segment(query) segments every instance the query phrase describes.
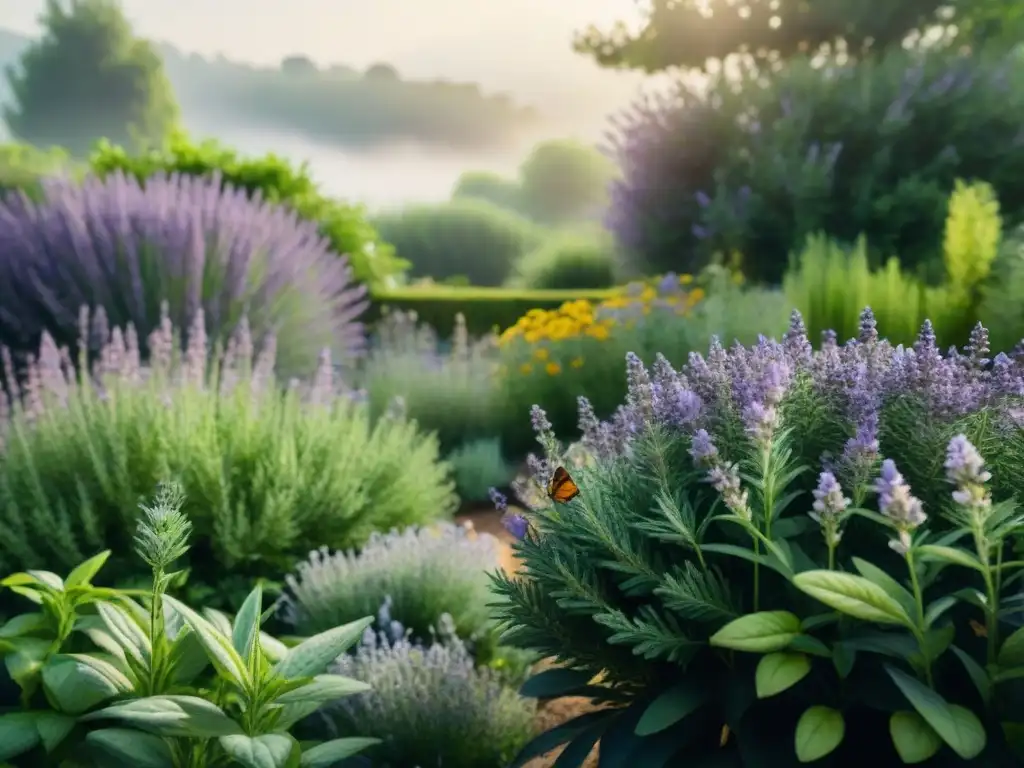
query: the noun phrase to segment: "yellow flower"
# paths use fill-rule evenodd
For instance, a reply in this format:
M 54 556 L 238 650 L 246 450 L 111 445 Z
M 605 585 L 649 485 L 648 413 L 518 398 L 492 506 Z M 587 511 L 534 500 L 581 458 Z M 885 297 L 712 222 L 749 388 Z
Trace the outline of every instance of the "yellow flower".
M 597 326 L 593 326 L 587 330 L 587 335 L 597 340 L 602 341 L 607 340 L 610 334 L 608 330 L 605 326 L 599 325 Z
M 693 276 L 689 274 L 684 274 L 680 276 L 679 281 L 681 285 L 688 285 L 693 282 Z
M 520 373 L 524 375 L 530 375 L 533 371 L 533 366 L 529 363 L 523 363 L 520 367 Z
M 543 347 L 539 347 L 534 351 L 533 356 L 536 360 L 541 361 L 547 360 L 549 356 L 549 352 L 547 348 Z
M 691 304 L 695 304 L 703 300 L 705 296 L 705 291 L 700 288 L 695 288 L 690 292 L 689 297 Z
M 560 364 L 554 361 L 552 361 L 547 363 L 545 367 L 546 373 L 550 376 L 554 376 L 559 374 L 562 370 Z
M 578 369 L 582 367 L 584 363 L 584 359 L 581 357 L 576 357 L 570 363 L 572 368 Z
M 529 331 L 524 334 L 524 340 L 528 343 L 533 344 L 540 340 L 541 336 L 540 332 L 534 331 Z

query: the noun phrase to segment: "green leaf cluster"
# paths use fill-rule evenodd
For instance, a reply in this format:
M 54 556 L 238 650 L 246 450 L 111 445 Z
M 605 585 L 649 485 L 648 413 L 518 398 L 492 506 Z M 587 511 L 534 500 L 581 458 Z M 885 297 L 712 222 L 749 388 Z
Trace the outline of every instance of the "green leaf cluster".
M 18 708 L 0 713 L 0 761 L 23 760 L 37 766 L 87 766 L 135 765 L 147 768 L 202 768 L 238 764 L 252 768 L 325 768 L 376 743 L 375 739 L 352 737 L 317 743 L 299 743 L 289 729 L 324 703 L 370 689 L 365 683 L 325 672 L 329 664 L 355 644 L 372 621 L 372 616 L 327 630 L 289 647 L 260 630 L 267 615 L 260 586 L 252 590 L 233 619 L 217 611 L 199 612 L 163 592 L 175 575 L 164 570 L 169 563 L 153 561 L 153 588 L 147 592 L 111 590 L 91 583 L 110 555 L 105 551 L 83 562 L 64 578 L 49 571 L 32 570 L 9 575 L 0 585 L 36 605 L 35 610 L 15 616 L 0 626 L 0 657 L 21 693 Z M 140 555 L 151 542 L 163 538 L 169 543 L 186 531 L 178 507 L 181 497 L 163 496 L 139 529 Z
M 530 517 L 531 533 L 516 546 L 523 566 L 518 576 L 493 576 L 506 642 L 557 658 L 561 668 L 528 679 L 521 693 L 536 697 L 587 696 L 608 706 L 539 736 L 515 761 L 516 767 L 560 744 L 570 744 L 561 765 L 579 766 L 592 745 L 601 742 L 599 765 L 690 766 L 794 766 L 809 763 L 844 765 L 867 758 L 890 765 L 1017 765 L 1023 757 L 1024 633 L 1020 592 L 1024 563 L 1015 552 L 1024 532 L 1024 517 L 1017 505 L 1024 434 L 986 410 L 956 420 L 928 419 L 912 396 L 886 405 L 881 418 L 881 456 L 892 457 L 929 514 L 925 525 L 912 532 L 906 552 L 900 551 L 898 524 L 877 509 L 872 489 L 877 466 L 840 475 L 850 505 L 840 515 L 841 540 L 830 542 L 810 513 L 821 455 L 840 455 L 846 436 L 833 411 L 798 380 L 781 406 L 782 426 L 766 445 L 746 436 L 736 414 L 719 413 L 713 436 L 724 466 L 734 464 L 744 499 L 719 496 L 690 455 L 691 437 L 647 424 L 621 456 L 586 460 L 571 471 L 581 493 L 567 505 L 541 504 Z M 979 505 L 967 508 L 954 501 L 943 467 L 945 445 L 959 432 L 967 435 L 984 457 L 992 478 L 972 491 Z M 564 461 L 560 447 L 548 444 L 549 461 Z

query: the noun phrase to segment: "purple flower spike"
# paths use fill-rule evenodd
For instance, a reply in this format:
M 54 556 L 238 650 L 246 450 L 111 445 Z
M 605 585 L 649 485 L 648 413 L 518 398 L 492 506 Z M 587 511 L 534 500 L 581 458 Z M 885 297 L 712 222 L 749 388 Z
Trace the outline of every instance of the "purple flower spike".
M 924 523 L 927 518 L 920 500 L 913 496 L 909 486 L 891 459 L 886 459 L 882 465 L 880 476 L 876 482 L 876 490 L 879 496 L 879 506 L 881 513 L 891 519 L 896 526 L 899 538 L 889 543 L 894 549 L 904 555 L 910 548 L 910 532 Z
M 502 523 L 506 530 L 516 539 L 521 540 L 525 538 L 529 529 L 529 522 L 526 517 L 520 514 L 513 513 L 507 515 L 502 519 Z
M 692 444 L 690 454 L 696 464 L 700 466 L 708 466 L 714 463 L 718 456 L 718 452 L 716 447 L 711 440 L 709 433 L 703 429 L 699 429 L 693 436 Z

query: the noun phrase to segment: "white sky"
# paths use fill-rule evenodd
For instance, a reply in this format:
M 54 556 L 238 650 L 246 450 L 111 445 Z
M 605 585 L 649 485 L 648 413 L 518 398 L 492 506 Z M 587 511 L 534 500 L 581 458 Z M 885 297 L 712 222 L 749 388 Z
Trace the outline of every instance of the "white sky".
M 123 0 L 124 10 L 141 36 L 167 41 L 183 49 L 209 55 L 221 52 L 233 59 L 273 64 L 288 54 L 303 53 L 322 63 L 340 62 L 364 65 L 381 59 L 427 66 L 431 64 L 442 73 L 450 63 L 462 70 L 467 52 L 511 67 L 519 63 L 540 64 L 549 57 L 572 57 L 571 33 L 589 23 L 605 24 L 636 15 L 634 0 Z M 0 0 L 0 26 L 27 33 L 38 32 L 36 18 L 44 6 L 44 0 Z

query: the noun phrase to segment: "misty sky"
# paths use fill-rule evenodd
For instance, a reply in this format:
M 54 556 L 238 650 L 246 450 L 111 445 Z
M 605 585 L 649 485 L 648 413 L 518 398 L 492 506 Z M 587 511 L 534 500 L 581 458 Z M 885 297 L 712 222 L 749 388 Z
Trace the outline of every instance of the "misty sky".
M 222 53 L 231 58 L 262 63 L 275 63 L 288 54 L 303 53 L 323 64 L 337 62 L 365 66 L 383 59 L 417 77 L 472 78 L 476 69 L 485 85 L 504 88 L 514 80 L 545 72 L 548 79 L 558 67 L 589 68 L 595 65 L 571 50 L 572 33 L 590 23 L 607 24 L 617 19 L 636 18 L 634 0 L 129 0 L 127 0 L 121 4 L 138 32 L 145 37 L 167 41 L 183 49 L 209 55 Z M 36 18 L 46 3 L 42 0 L 0 0 L 0 26 L 27 33 L 38 33 Z

